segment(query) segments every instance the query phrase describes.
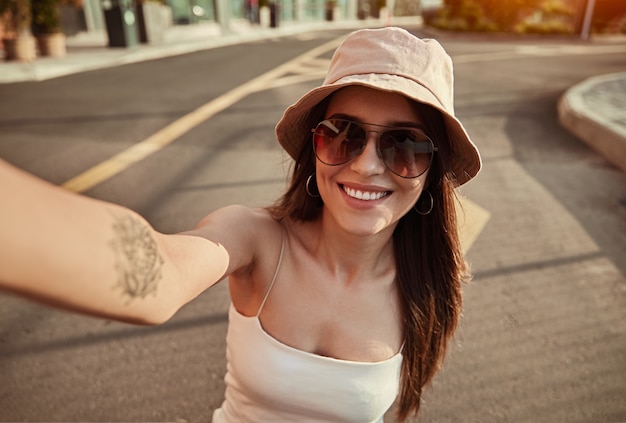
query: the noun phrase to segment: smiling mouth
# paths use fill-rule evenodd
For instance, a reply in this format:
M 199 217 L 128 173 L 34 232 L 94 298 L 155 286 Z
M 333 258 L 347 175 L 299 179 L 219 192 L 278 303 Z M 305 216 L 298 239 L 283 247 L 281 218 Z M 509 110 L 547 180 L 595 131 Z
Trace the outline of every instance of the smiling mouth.
M 390 191 L 375 192 L 356 190 L 342 185 L 343 191 L 349 196 L 356 199 L 361 200 L 368 201 L 377 200 L 382 198 L 390 194 Z

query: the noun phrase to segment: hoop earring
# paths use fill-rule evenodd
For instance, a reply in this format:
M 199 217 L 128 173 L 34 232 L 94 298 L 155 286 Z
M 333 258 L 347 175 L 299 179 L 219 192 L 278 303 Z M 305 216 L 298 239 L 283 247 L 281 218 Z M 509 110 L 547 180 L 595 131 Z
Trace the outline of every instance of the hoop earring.
M 319 191 L 318 189 L 317 194 L 312 193 L 309 186 L 311 182 L 311 181 L 315 175 L 315 173 L 313 173 L 307 178 L 305 186 L 306 191 L 309 196 L 313 198 L 319 198 L 320 196 Z
M 434 207 L 434 199 L 432 195 L 428 190 L 425 190 L 421 193 L 425 193 L 428 194 L 429 200 L 429 207 L 427 211 L 421 211 L 417 206 L 419 202 L 419 201 L 422 197 L 420 195 L 420 198 L 416 203 L 413 208 L 417 213 L 423 216 L 425 216 L 431 213 Z

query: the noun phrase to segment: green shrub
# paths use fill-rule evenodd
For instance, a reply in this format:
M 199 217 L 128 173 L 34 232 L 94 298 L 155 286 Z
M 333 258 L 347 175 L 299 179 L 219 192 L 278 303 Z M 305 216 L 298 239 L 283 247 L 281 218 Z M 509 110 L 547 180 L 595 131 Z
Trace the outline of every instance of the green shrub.
M 443 8 L 439 9 L 437 16 L 429 18 L 431 25 L 441 29 L 453 31 L 468 31 L 491 32 L 499 30 L 496 24 L 485 16 L 483 10 L 475 0 L 460 0 L 453 3 L 448 2 Z
M 32 0 L 32 12 L 33 20 L 32 18 L 33 29 L 35 34 L 49 34 L 61 32 L 60 9 L 60 0 Z
M 573 29 L 572 25 L 558 20 L 550 20 L 552 21 L 530 22 L 519 23 L 515 28 L 515 32 L 533 34 L 541 34 L 545 35 L 550 34 L 573 34 Z
M 0 0 L 0 16 L 6 35 L 11 37 L 30 32 L 31 20 L 31 5 L 30 0 Z

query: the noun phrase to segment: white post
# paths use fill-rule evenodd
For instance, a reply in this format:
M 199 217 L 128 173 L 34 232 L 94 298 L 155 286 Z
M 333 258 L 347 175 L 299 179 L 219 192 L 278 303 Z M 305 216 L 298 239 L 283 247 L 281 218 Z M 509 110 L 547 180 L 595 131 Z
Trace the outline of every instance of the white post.
M 587 6 L 585 12 L 583 24 L 581 34 L 581 39 L 586 40 L 589 38 L 591 25 L 594 11 L 595 4 L 595 0 L 587 0 Z
M 216 14 L 217 22 L 220 24 L 222 33 L 231 33 L 230 20 L 230 3 L 229 5 L 230 0 L 216 0 L 216 7 L 217 9 Z
M 395 1 L 393 0 L 387 0 L 386 9 L 386 15 L 384 23 L 385 26 L 391 26 L 392 24 L 393 14 L 394 16 Z
M 357 18 L 357 9 L 358 7 L 357 0 L 347 0 L 346 11 L 346 18 L 350 20 L 356 20 Z
M 302 22 L 303 20 L 303 8 L 304 6 L 302 0 L 295 0 L 293 1 L 294 13 L 294 18 L 296 22 Z

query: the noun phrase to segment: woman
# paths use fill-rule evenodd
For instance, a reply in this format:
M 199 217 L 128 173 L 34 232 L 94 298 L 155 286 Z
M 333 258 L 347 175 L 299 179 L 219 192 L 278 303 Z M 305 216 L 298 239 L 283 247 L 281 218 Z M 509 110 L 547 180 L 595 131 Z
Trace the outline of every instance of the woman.
M 227 275 L 232 302 L 229 313 L 225 402 L 213 415 L 213 422 L 380 422 L 398 395 L 398 416 L 402 421 L 419 410 L 422 388 L 431 380 L 444 358 L 446 345 L 458 322 L 461 305 L 460 284 L 468 278 L 457 235 L 453 189 L 475 176 L 481 167 L 479 154 L 452 110 L 452 61 L 435 40 L 421 40 L 397 27 L 353 32 L 335 52 L 324 84 L 308 93 L 286 111 L 276 129 L 279 142 L 295 160 L 291 183 L 283 197 L 271 208 L 253 210 L 235 205 L 210 213 L 194 230 L 174 235 L 157 234 L 141 217 L 121 207 L 68 193 L 4 164 L 0 168 L 0 196 L 13 199 L 0 213 L 0 286 L 56 306 L 129 322 L 159 324 L 171 317 L 178 309 Z

